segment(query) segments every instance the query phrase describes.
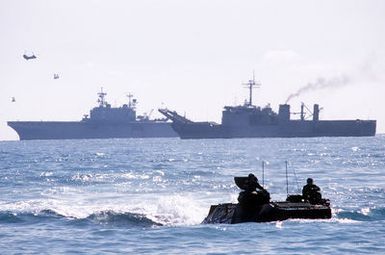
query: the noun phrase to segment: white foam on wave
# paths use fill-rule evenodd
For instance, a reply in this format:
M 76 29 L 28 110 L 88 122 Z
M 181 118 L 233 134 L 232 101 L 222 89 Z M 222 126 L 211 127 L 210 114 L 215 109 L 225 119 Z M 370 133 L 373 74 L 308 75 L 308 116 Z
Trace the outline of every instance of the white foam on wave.
M 78 172 L 71 176 L 71 180 L 74 181 L 79 181 L 84 183 L 105 182 L 113 181 L 117 179 L 132 180 L 148 180 L 152 178 L 154 182 L 158 182 L 162 181 L 164 174 L 165 173 L 160 170 L 156 170 L 158 171 L 155 171 L 153 176 L 150 175 L 146 173 L 134 173 L 130 172 L 122 174 L 123 173 L 80 173 Z
M 32 200 L 20 201 L 1 205 L 2 211 L 10 211 L 16 214 L 23 213 L 31 213 L 36 215 L 45 210 L 50 210 L 54 212 L 59 215 L 69 218 L 73 218 L 80 219 L 88 217 L 90 214 L 90 208 L 75 204 L 69 201 L 65 201 L 53 199 L 38 199 Z
M 134 173 L 128 172 L 130 173 L 126 173 L 119 175 L 123 178 L 130 180 L 143 180 L 148 179 L 151 177 L 147 174 L 140 174 Z
M 71 177 L 72 182 L 73 181 L 89 182 L 95 177 L 91 174 L 83 174 L 77 173 Z
M 275 228 L 282 229 L 283 227 L 283 222 L 281 221 L 277 221 L 275 225 L 277 227 Z
M 333 218 L 333 221 L 338 223 L 345 224 L 357 224 L 361 222 L 352 219 L 344 218 Z
M 366 216 L 370 213 L 371 209 L 367 207 L 363 208 L 361 208 L 360 212 L 364 215 Z
M 206 213 L 206 209 L 200 206 L 196 200 L 188 196 L 175 195 L 173 196 L 168 196 L 160 198 L 157 205 L 157 209 L 155 213 L 155 218 L 161 221 L 160 223 L 168 225 L 193 225 L 201 223 Z
M 360 222 L 355 220 L 346 218 L 338 218 L 333 212 L 332 216 L 333 215 L 330 219 L 289 219 L 288 221 L 292 222 L 309 223 L 333 223 L 352 224 L 357 224 Z
M 0 203 L 2 211 L 10 211 L 14 213 L 29 213 L 38 214 L 43 211 L 49 210 L 70 219 L 85 219 L 91 215 L 106 211 L 110 211 L 116 213 L 134 213 L 143 215 L 154 222 L 169 226 L 188 225 L 193 225 L 200 224 L 206 215 L 208 210 L 206 206 L 200 204 L 199 200 L 195 199 L 190 195 L 175 195 L 157 196 L 150 194 L 131 195 L 111 193 L 93 193 L 85 194 L 80 191 L 72 190 L 66 194 L 64 192 L 52 193 L 49 197 L 37 199 L 21 201 L 10 203 Z
M 51 171 L 44 171 L 40 173 L 40 177 L 49 177 L 53 175 L 53 172 Z

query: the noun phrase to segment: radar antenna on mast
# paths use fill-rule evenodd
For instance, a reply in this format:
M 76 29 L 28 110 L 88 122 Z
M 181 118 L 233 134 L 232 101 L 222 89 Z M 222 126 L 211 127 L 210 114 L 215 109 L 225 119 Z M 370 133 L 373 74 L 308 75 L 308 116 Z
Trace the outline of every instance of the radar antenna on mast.
M 133 96 L 130 92 L 127 96 L 129 99 L 129 105 L 128 103 L 129 108 L 135 109 L 137 102 L 137 100 L 133 98 Z
M 253 79 L 248 81 L 247 83 L 243 83 L 244 86 L 245 84 L 245 87 L 249 89 L 249 102 L 247 104 L 248 106 L 252 106 L 252 93 L 253 87 L 259 88 L 261 85 L 261 84 L 256 82 L 255 79 L 255 73 L 253 70 Z
M 106 105 L 107 104 L 105 100 L 105 95 L 106 97 L 107 93 L 103 92 L 103 87 L 101 87 L 101 92 L 98 93 L 98 97 L 99 97 L 97 101 L 98 102 L 100 107 L 102 107 Z

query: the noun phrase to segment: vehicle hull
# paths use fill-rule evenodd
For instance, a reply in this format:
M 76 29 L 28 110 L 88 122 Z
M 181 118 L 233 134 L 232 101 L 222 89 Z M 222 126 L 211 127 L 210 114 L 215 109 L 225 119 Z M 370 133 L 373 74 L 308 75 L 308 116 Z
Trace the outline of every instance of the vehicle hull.
M 290 219 L 330 219 L 332 215 L 331 212 L 331 208 L 327 205 L 315 205 L 305 202 L 292 203 L 284 201 L 286 202 L 272 202 L 256 206 L 251 209 L 249 208 L 246 210 L 239 205 L 230 203 L 214 205 L 211 206 L 208 216 L 204 219 L 203 223 L 208 224 L 234 224 L 248 222 L 261 222 L 280 221 Z

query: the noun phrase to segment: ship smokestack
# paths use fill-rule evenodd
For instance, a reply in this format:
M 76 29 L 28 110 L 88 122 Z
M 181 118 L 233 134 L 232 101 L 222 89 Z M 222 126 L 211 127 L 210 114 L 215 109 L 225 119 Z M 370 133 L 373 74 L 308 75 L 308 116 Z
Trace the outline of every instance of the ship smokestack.
M 319 106 L 318 104 L 314 104 L 313 111 L 313 121 L 318 121 L 319 119 Z
M 286 104 L 283 104 L 279 105 L 279 110 L 278 117 L 280 122 L 282 122 L 289 121 L 290 119 L 290 105 Z
M 301 103 L 301 108 L 300 117 L 301 121 L 304 121 L 305 116 L 304 115 L 304 103 Z

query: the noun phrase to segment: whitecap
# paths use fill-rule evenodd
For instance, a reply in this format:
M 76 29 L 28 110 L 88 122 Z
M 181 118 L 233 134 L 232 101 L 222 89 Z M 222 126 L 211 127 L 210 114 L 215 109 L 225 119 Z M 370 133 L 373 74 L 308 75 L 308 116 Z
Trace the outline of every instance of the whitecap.
M 367 207 L 365 208 L 361 208 L 361 210 L 360 210 L 362 214 L 366 216 L 370 213 L 371 209 Z
M 53 175 L 53 172 L 49 171 L 43 171 L 45 172 L 41 172 L 40 177 L 48 177 Z
M 282 229 L 283 227 L 283 222 L 281 221 L 277 221 L 275 225 L 277 228 Z
M 92 176 L 93 178 L 92 174 L 82 174 L 78 173 L 70 178 L 72 179 L 70 180 L 79 181 L 86 182 L 91 180 Z

